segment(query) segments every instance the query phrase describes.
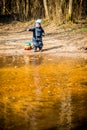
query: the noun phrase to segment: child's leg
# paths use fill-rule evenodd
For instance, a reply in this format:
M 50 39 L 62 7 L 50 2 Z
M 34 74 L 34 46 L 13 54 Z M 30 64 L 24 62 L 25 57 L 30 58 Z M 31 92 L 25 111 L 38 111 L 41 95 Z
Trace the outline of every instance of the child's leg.
M 39 51 L 42 51 L 42 47 L 39 47 Z
M 41 42 L 39 42 L 39 50 L 42 51 L 43 43 Z
M 34 51 L 37 51 L 37 46 L 34 46 Z

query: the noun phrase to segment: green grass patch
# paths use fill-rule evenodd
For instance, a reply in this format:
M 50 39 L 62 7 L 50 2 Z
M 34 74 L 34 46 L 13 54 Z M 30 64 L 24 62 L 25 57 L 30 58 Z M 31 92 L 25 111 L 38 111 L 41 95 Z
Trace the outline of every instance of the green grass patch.
M 87 27 L 84 27 L 80 29 L 82 30 L 80 31 L 87 32 Z
M 52 22 L 48 19 L 42 19 L 42 24 L 45 25 L 45 26 L 50 24 Z

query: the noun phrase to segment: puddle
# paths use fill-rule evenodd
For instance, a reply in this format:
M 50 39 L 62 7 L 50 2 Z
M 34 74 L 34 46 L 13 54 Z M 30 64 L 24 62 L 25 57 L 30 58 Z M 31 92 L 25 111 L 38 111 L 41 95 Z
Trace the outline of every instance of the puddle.
M 82 59 L 60 58 L 55 58 L 46 56 L 42 56 L 38 55 L 39 56 L 25 56 L 15 57 L 17 56 L 0 57 L 0 130 L 81 130 L 85 127 L 86 129 L 87 125 L 87 71 L 87 61 Z

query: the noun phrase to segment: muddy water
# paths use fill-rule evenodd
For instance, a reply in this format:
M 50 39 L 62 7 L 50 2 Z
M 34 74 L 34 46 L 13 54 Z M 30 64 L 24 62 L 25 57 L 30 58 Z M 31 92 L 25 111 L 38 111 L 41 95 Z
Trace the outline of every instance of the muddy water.
M 87 118 L 87 61 L 82 59 L 60 58 L 55 58 L 44 56 L 38 55 L 36 56 L 30 56 L 32 57 L 27 56 L 15 57 L 17 56 L 0 57 L 0 130 L 82 130 L 84 127 L 86 130 Z

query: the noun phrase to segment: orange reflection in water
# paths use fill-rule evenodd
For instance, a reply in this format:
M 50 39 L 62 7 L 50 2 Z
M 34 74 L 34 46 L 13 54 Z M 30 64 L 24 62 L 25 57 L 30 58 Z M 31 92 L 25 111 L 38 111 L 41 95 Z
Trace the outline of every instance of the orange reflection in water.
M 59 58 L 55 58 L 48 56 L 44 57 L 39 55 L 39 56 L 35 55 L 35 56 L 28 57 L 30 56 L 18 57 L 13 56 L 5 57 L 0 57 L 0 129 L 13 130 L 68 130 L 74 130 L 78 128 L 81 128 L 86 125 L 87 119 L 87 103 L 86 99 L 87 95 L 87 88 L 86 90 L 87 82 L 87 61 L 80 59 Z

